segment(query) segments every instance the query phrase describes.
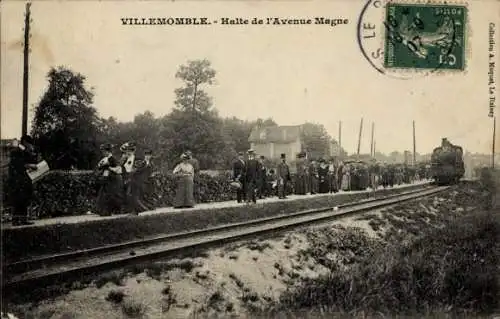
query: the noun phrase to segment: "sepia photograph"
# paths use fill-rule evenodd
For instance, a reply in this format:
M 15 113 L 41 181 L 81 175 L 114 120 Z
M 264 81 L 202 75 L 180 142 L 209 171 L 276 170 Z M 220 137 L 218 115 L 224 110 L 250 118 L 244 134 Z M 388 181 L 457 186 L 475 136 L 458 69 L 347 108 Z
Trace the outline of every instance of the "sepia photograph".
M 218 0 L 207 1 L 113 0 L 5 0 L 0 3 L 0 87 L 1 319 L 322 318 L 463 318 L 500 319 L 500 131 L 496 129 L 500 4 L 498 0 Z

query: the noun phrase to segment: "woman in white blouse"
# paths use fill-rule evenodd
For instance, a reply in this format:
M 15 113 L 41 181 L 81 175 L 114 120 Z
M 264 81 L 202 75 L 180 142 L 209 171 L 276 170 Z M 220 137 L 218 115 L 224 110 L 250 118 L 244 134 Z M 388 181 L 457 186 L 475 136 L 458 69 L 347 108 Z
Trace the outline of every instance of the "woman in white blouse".
M 173 204 L 174 208 L 187 208 L 194 207 L 194 179 L 194 169 L 193 165 L 189 163 L 189 158 L 186 154 L 182 154 L 181 159 L 182 161 L 174 168 L 173 173 L 176 177 L 177 184 L 176 193 Z

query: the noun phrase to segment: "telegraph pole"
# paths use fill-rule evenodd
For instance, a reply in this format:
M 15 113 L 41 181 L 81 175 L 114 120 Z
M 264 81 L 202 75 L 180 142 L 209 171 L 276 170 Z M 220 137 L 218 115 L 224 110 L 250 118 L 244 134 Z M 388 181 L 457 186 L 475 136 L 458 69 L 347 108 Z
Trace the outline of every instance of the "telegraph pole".
M 339 126 L 338 139 L 339 147 L 342 147 L 342 123 L 343 122 L 339 121 Z
M 417 165 L 416 164 L 416 144 L 415 127 L 415 121 L 413 121 L 413 166 Z
M 374 122 L 372 123 L 371 136 L 371 152 L 370 156 L 374 157 Z
M 357 149 L 357 153 L 358 157 L 360 153 L 360 147 L 361 139 L 363 124 L 363 118 L 361 118 L 359 133 Z
M 376 149 L 376 141 L 374 141 L 373 144 L 373 157 L 375 157 Z
M 29 49 L 30 27 L 30 11 L 31 3 L 26 3 L 25 25 L 24 32 L 24 59 L 23 82 L 23 103 L 22 108 L 23 106 L 22 113 L 22 135 L 27 135 L 28 113 L 28 91 L 29 69 L 29 55 L 30 47 Z
M 338 136 L 339 152 L 339 158 L 342 158 L 342 123 L 343 122 L 339 121 L 339 129 Z

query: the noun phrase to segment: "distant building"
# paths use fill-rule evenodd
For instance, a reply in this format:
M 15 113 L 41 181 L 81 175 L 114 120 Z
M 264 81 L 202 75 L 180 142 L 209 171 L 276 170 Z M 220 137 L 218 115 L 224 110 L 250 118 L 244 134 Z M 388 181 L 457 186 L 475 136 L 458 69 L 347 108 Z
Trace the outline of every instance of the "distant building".
M 413 163 L 413 157 L 412 155 L 413 153 L 407 150 L 405 150 L 404 153 L 404 164 L 408 165 L 412 165 Z
M 341 149 L 339 143 L 336 141 L 332 141 L 330 144 L 330 156 L 335 157 L 339 157 L 341 154 Z
M 249 141 L 252 149 L 259 155 L 262 155 L 270 159 L 278 159 L 282 153 L 286 154 L 287 160 L 294 160 L 297 154 L 301 152 L 302 148 L 302 140 L 301 136 L 302 130 L 300 125 L 295 126 L 285 126 L 263 127 L 255 127 L 252 131 L 249 137 Z

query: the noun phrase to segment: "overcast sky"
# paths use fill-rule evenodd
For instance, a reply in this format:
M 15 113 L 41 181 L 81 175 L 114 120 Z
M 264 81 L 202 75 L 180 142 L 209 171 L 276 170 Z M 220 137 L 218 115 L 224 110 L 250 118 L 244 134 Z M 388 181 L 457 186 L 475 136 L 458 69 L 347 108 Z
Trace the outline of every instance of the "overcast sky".
M 412 119 L 416 122 L 417 152 L 428 153 L 445 137 L 473 152 L 491 152 L 492 120 L 488 116 L 488 23 L 495 22 L 499 26 L 499 1 L 474 1 L 469 4 L 470 50 L 466 72 L 415 77 L 408 80 L 395 79 L 376 72 L 360 53 L 356 37 L 357 23 L 364 1 L 298 1 L 288 2 L 252 1 L 163 2 L 151 1 L 34 1 L 32 8 L 32 29 L 30 65 L 29 104 L 35 107 L 47 87 L 46 75 L 51 67 L 63 65 L 86 76 L 88 85 L 95 88 L 95 106 L 102 117 L 114 116 L 122 121 L 131 121 L 136 114 L 149 110 L 159 117 L 167 113 L 173 108 L 174 88 L 181 86 L 174 76 L 179 66 L 191 59 L 209 59 L 216 72 L 217 84 L 207 90 L 214 99 L 214 105 L 222 116 L 235 116 L 242 119 L 273 118 L 281 125 L 293 125 L 309 121 L 323 124 L 336 139 L 338 132 L 338 120 L 343 122 L 342 144 L 349 153 L 356 150 L 359 122 L 362 116 L 365 122 L 361 147 L 362 152 L 370 152 L 370 124 L 375 121 L 375 136 L 377 149 L 384 152 L 412 150 Z M 10 0 L 1 2 L 1 58 L 1 138 L 19 137 L 21 129 L 22 87 L 22 51 L 24 2 Z M 322 25 L 296 26 L 122 26 L 120 17 L 164 17 L 205 16 L 212 20 L 224 17 L 310 17 L 321 16 L 350 19 L 348 24 L 334 27 Z M 500 136 L 496 139 L 500 150 Z

